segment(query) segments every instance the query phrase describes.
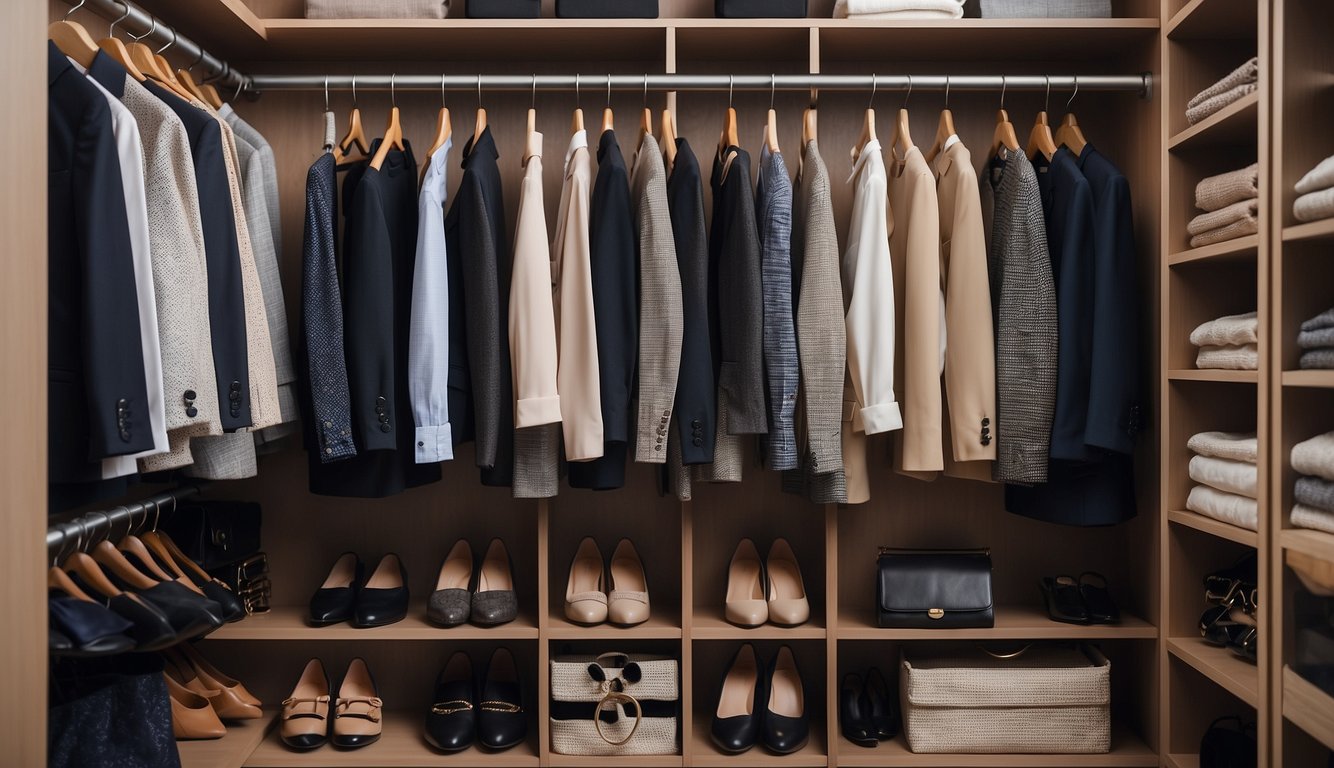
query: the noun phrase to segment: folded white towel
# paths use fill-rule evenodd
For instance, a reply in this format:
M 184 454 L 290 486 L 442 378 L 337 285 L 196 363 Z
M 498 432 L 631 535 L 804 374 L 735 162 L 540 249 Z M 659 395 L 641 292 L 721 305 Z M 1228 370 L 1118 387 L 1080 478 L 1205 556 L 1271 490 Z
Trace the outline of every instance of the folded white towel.
M 1252 344 L 1258 342 L 1258 312 L 1253 311 L 1245 313 L 1225 316 L 1202 323 L 1190 333 L 1190 343 L 1196 346 L 1215 346 Z
M 1299 195 L 1334 187 L 1334 156 L 1330 156 L 1321 161 L 1314 168 L 1309 171 L 1296 183 L 1294 190 Z
M 1319 220 L 1334 217 L 1334 187 L 1303 194 L 1294 201 L 1294 217 L 1299 221 L 1306 222 Z
M 937 19 L 953 19 L 962 18 L 962 15 L 947 11 L 933 10 L 905 10 L 901 11 L 891 11 L 872 13 L 851 14 L 844 17 L 854 21 L 871 20 L 888 20 L 892 19 L 901 20 L 924 19 L 928 20 Z M 836 15 L 835 18 L 844 18 Z
M 1249 370 L 1258 370 L 1258 345 L 1253 344 L 1245 345 L 1209 346 L 1200 346 L 1196 360 L 1196 369 Z
M 1334 432 L 1328 432 L 1295 444 L 1291 451 L 1291 466 L 1300 474 L 1317 476 L 1326 480 L 1334 481 Z
M 924 13 L 931 17 L 963 18 L 963 0 L 836 0 L 833 16 L 837 18 L 882 17 L 883 14 L 894 14 L 895 17 L 904 18 L 906 13 Z
M 1334 513 L 1301 504 L 1295 504 L 1291 513 L 1291 522 L 1293 526 L 1303 528 L 1318 530 L 1334 534 Z
M 1197 485 L 1190 490 L 1186 504 L 1187 509 L 1224 522 L 1251 530 L 1257 530 L 1258 522 L 1258 504 L 1256 500 L 1217 490 L 1208 486 Z
M 1188 439 L 1187 448 L 1198 455 L 1215 457 L 1256 465 L 1258 454 L 1258 442 L 1256 432 L 1242 433 L 1215 431 L 1208 431 L 1194 434 Z
M 1255 500 L 1257 493 L 1257 465 L 1244 462 L 1197 455 L 1192 458 L 1189 464 L 1189 475 L 1192 480 L 1225 492 L 1237 494 Z

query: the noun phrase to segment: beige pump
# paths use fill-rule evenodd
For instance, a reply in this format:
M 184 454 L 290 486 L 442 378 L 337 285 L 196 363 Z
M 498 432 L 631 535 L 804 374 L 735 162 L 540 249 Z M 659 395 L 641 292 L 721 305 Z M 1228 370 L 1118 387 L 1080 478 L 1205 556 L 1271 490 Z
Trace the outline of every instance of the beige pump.
M 565 599 L 565 615 L 571 622 L 587 625 L 600 624 L 608 619 L 608 603 L 604 588 L 604 575 L 603 560 L 596 541 L 589 536 L 581 541 L 570 568 Z
M 768 582 L 768 616 L 770 621 L 781 626 L 796 626 L 804 623 L 810 618 L 810 608 L 799 565 L 790 545 L 783 537 L 775 540 L 771 546 L 766 562 Z
M 611 623 L 622 626 L 633 626 L 647 621 L 650 616 L 650 603 L 645 572 L 640 557 L 630 539 L 622 539 L 614 550 L 610 563 L 610 588 L 608 596 L 608 618 Z
M 764 590 L 763 569 L 759 554 L 753 542 L 747 538 L 739 542 L 729 565 L 724 611 L 726 620 L 735 625 L 748 628 L 763 625 L 769 620 L 769 607 Z

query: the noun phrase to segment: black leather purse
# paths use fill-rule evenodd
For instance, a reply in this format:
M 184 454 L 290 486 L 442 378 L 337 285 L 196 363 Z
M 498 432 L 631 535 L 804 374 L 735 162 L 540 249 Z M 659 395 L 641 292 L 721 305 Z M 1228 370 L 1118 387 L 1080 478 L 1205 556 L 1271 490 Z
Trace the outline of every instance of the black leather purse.
M 239 563 L 260 552 L 261 509 L 258 503 L 225 501 L 206 501 L 182 504 L 163 524 L 163 528 L 185 554 L 206 570 L 212 572 L 222 567 Z
M 876 609 L 878 626 L 885 628 L 906 628 L 941 629 L 991 627 L 995 624 L 992 591 L 992 567 L 989 550 L 914 550 L 881 548 L 877 563 Z
M 1257 764 L 1257 746 L 1254 723 L 1247 723 L 1239 717 L 1225 716 L 1213 721 L 1202 738 L 1200 746 L 1200 768 L 1254 768 Z M 1233 727 L 1221 727 L 1228 723 Z

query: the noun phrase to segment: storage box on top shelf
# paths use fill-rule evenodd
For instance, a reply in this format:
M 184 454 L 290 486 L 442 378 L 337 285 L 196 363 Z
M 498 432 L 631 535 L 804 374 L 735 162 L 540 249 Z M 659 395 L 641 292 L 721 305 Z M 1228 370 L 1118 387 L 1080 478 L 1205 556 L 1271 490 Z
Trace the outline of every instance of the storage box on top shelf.
M 659 14 L 659 0 L 556 0 L 555 10 L 557 18 L 657 18 Z
M 524 19 L 539 18 L 541 14 L 541 0 L 465 0 L 465 13 L 468 18 L 507 18 Z
M 807 16 L 807 0 L 715 0 L 715 15 L 719 18 L 803 18 Z

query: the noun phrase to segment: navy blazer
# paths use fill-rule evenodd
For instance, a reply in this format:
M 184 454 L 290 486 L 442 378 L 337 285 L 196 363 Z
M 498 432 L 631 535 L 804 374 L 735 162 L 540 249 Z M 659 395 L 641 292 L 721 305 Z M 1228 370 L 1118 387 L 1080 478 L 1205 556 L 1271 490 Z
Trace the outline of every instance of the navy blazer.
M 138 453 L 153 448 L 129 228 L 119 162 L 107 99 L 52 43 L 48 45 L 48 469 L 51 483 L 99 481 L 101 458 Z
M 716 388 L 709 306 L 708 248 L 704 217 L 702 179 L 697 160 L 685 138 L 678 138 L 676 156 L 667 184 L 668 202 L 682 286 L 683 332 L 681 361 L 673 412 L 683 465 L 712 464 L 714 457 L 716 422 Z

